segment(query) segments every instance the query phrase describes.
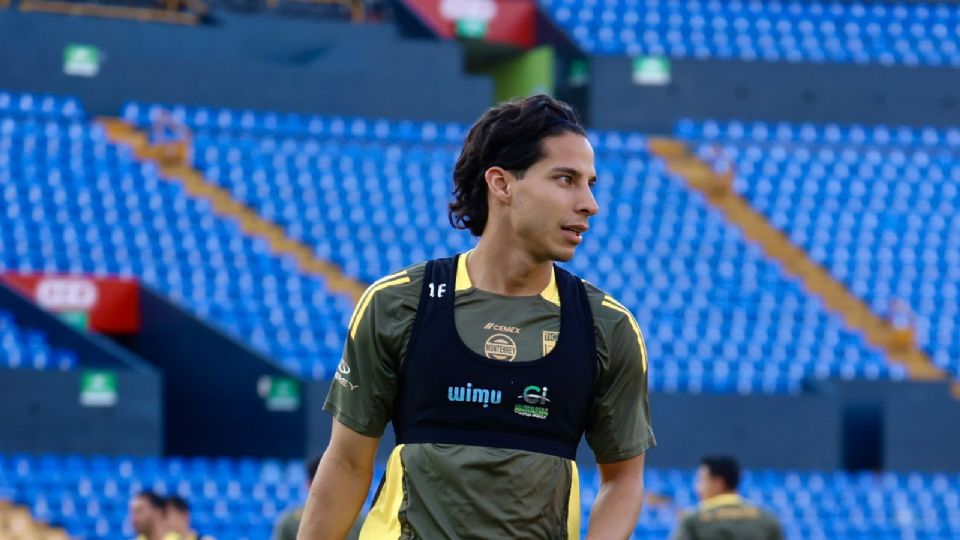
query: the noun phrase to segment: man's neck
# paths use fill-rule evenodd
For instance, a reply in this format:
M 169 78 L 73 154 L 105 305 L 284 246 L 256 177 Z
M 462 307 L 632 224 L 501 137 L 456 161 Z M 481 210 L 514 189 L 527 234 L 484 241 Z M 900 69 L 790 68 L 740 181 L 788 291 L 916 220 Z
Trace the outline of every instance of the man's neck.
M 553 267 L 553 261 L 537 261 L 527 252 L 518 248 L 501 247 L 489 237 L 482 236 L 476 247 L 470 254 L 467 260 L 467 269 L 474 287 L 485 291 L 508 296 L 533 296 L 541 293 L 549 284 Z

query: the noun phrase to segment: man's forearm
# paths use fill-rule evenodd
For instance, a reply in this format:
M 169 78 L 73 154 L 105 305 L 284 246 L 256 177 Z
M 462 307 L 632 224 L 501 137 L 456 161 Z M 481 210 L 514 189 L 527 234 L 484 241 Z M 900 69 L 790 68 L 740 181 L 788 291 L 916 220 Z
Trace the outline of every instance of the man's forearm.
M 321 462 L 311 487 L 302 518 L 297 540 L 344 540 L 360 511 L 369 491 L 373 473 L 373 469 L 357 468 L 348 461 L 325 455 Z
M 602 484 L 597 497 L 591 510 L 587 540 L 625 540 L 632 536 L 641 510 L 644 491 L 642 479 L 628 477 L 611 480 Z

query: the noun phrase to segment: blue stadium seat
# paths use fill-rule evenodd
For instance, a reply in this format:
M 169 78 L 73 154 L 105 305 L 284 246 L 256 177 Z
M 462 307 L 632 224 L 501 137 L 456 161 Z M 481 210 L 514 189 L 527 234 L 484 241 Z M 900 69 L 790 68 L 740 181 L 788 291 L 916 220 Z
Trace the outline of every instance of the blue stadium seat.
M 890 317 L 895 300 L 909 305 L 919 345 L 930 354 L 935 364 L 960 378 L 960 312 L 957 300 L 960 271 L 960 222 L 957 211 L 960 206 L 960 169 L 957 165 L 958 139 L 956 130 L 881 126 L 798 125 L 778 127 L 776 140 L 743 140 L 741 122 L 684 121 L 677 124 L 677 134 L 696 145 L 695 152 L 703 158 L 732 162 L 737 177 L 734 186 L 760 212 L 882 316 Z M 857 377 L 880 377 L 871 361 L 850 368 Z
M 293 461 L 186 458 L 160 458 L 0 455 L 0 489 L 6 481 L 9 491 L 0 490 L 0 497 L 28 506 L 37 518 L 64 526 L 73 538 L 130 538 L 134 535 L 126 518 L 128 500 L 141 489 L 153 487 L 163 494 L 178 493 L 192 503 L 194 527 L 224 540 L 269 538 L 272 525 L 284 510 L 302 502 L 307 495 L 302 462 Z M 830 539 L 894 539 L 941 540 L 960 536 L 960 475 L 940 473 L 849 473 L 837 471 L 796 471 L 744 470 L 740 492 L 747 499 L 776 514 L 789 540 Z M 667 538 L 681 510 L 696 506 L 692 471 L 648 468 L 645 481 L 647 491 L 664 501 L 645 504 L 633 539 Z M 597 470 L 583 467 L 580 471 L 582 525 L 584 534 L 600 482 Z M 369 507 L 376 489 L 374 481 L 365 509 Z M 385 470 L 379 465 L 374 475 L 379 478 Z
M 70 370 L 75 368 L 77 364 L 76 354 L 71 351 L 50 347 L 45 335 L 37 331 L 19 326 L 10 312 L 0 309 L 0 368 L 14 368 Z
M 947 3 L 924 3 L 888 4 L 865 1 L 829 2 L 824 0 L 771 2 L 749 1 L 698 1 L 671 2 L 655 0 L 625 2 L 599 2 L 592 0 L 540 0 L 541 7 L 587 52 L 603 55 L 658 55 L 678 58 L 735 59 L 750 61 L 907 65 L 960 66 L 960 35 L 956 30 L 960 17 L 960 6 Z
M 890 365 L 859 336 L 844 331 L 840 319 L 828 313 L 710 209 L 701 196 L 691 193 L 667 173 L 663 164 L 649 155 L 643 135 L 618 132 L 588 133 L 597 150 L 599 178 L 597 197 L 604 209 L 570 268 L 611 292 L 635 312 L 644 330 L 650 356 L 658 359 L 650 378 L 652 388 L 676 392 L 795 392 L 808 377 L 903 378 L 903 369 Z M 211 180 L 286 229 L 289 235 L 314 247 L 318 256 L 335 262 L 356 279 L 369 282 L 416 261 L 470 249 L 472 238 L 447 226 L 446 215 L 452 172 L 464 126 L 423 124 L 316 117 L 298 118 L 297 126 L 315 126 L 295 133 L 276 127 L 271 131 L 249 123 L 226 127 L 190 121 L 200 115 L 185 107 L 181 115 L 194 131 L 195 164 Z M 702 132 L 737 132 L 742 139 L 764 140 L 783 129 L 759 123 L 731 128 L 716 123 Z M 160 106 L 131 103 L 125 107 L 124 117 L 146 128 Z M 236 118 L 236 113 L 208 110 L 204 115 Z M 699 129 L 698 123 L 688 122 L 689 129 Z M 262 339 L 251 334 L 255 345 Z

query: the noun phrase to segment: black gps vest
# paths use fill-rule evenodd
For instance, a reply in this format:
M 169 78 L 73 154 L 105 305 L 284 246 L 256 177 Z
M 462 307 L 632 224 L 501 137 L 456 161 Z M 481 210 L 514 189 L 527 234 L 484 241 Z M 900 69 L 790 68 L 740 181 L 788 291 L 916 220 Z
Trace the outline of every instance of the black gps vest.
M 460 339 L 453 316 L 457 258 L 449 258 L 427 262 L 419 305 L 406 356 L 400 370 L 393 422 L 398 443 L 437 443 L 517 449 L 574 459 L 577 447 L 587 426 L 597 361 L 593 320 L 587 293 L 581 280 L 555 266 L 556 282 L 560 298 L 561 329 L 554 349 L 544 357 L 530 362 L 510 362 L 488 358 L 473 351 Z

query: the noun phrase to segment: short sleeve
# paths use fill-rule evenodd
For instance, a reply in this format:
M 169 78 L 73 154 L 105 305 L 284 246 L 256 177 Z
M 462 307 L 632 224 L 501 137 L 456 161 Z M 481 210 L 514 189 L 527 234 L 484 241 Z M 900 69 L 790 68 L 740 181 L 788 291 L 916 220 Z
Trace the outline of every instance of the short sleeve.
M 414 322 L 419 295 L 420 281 L 414 270 L 409 269 L 384 278 L 370 286 L 360 299 L 351 318 L 342 358 L 334 375 L 324 408 L 341 423 L 360 434 L 372 437 L 381 437 L 392 415 L 398 374 L 402 356 Z
M 598 359 L 598 372 L 587 434 L 587 440 L 594 452 L 599 463 L 607 463 L 625 460 L 638 456 L 656 444 L 652 428 L 648 394 L 648 380 L 646 350 L 640 330 L 635 320 L 628 310 L 607 295 L 597 309 L 602 310 L 594 316 L 600 319 L 597 325 Z

